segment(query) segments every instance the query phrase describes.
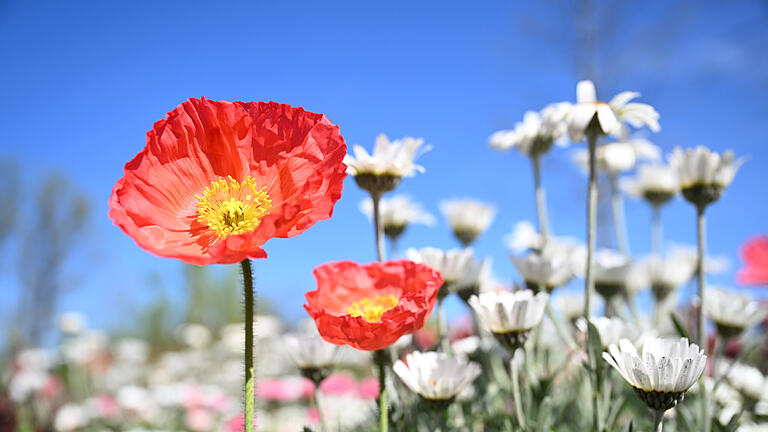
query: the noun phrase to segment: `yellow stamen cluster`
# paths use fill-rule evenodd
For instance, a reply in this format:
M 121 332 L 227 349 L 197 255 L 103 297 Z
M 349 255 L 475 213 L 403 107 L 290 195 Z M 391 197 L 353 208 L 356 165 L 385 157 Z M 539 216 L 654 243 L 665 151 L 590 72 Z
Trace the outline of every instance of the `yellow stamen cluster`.
M 354 317 L 361 317 L 368 322 L 380 322 L 383 314 L 387 311 L 392 309 L 398 305 L 398 299 L 391 294 L 372 298 L 363 298 L 355 302 L 347 309 L 347 313 Z
M 218 234 L 219 238 L 223 239 L 231 235 L 241 234 L 253 231 L 260 224 L 261 220 L 271 209 L 271 199 L 265 191 L 266 187 L 259 189 L 255 180 L 250 175 L 240 182 L 229 176 L 214 181 L 203 191 L 202 195 L 194 195 L 197 199 L 198 221 Z

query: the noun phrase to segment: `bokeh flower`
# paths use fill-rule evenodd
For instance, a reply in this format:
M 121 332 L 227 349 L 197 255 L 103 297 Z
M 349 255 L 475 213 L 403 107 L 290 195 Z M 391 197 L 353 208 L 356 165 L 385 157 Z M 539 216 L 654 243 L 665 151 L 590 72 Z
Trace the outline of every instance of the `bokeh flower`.
M 676 169 L 683 195 L 687 200 L 697 206 L 702 207 L 718 200 L 723 192 L 732 182 L 738 170 L 745 160 L 741 158 L 735 161 L 733 151 L 727 151 L 721 154 L 714 152 L 703 146 L 698 146 L 693 149 L 689 148 L 685 150 L 677 147 L 669 157 L 669 163 Z
M 768 236 L 763 235 L 754 237 L 748 240 L 742 247 L 740 253 L 744 266 L 737 274 L 737 278 L 740 284 L 747 285 L 768 285 Z
M 393 369 L 407 387 L 437 408 L 443 409 L 453 401 L 457 395 L 469 385 L 481 372 L 479 365 L 458 356 L 451 356 L 446 353 L 438 352 L 423 352 L 415 351 L 405 356 L 405 361 L 399 360 L 394 364 Z
M 523 256 L 512 256 L 511 258 L 515 267 L 525 282 L 527 288 L 535 292 L 543 289 L 547 292 L 551 292 L 556 288 L 565 284 L 574 277 L 572 261 L 564 249 L 552 248 L 545 248 L 543 252 L 533 251 Z
M 663 164 L 646 164 L 639 167 L 634 178 L 628 178 L 622 184 L 624 191 L 630 196 L 643 199 L 653 206 L 659 206 L 665 204 L 679 192 L 680 186 L 677 174 L 673 167 Z
M 704 312 L 715 324 L 720 335 L 726 339 L 738 335 L 748 328 L 759 323 L 768 316 L 768 308 L 759 302 L 752 299 L 747 295 L 741 295 L 734 292 L 710 287 L 707 291 L 707 295 L 704 302 Z
M 685 392 L 698 380 L 705 368 L 707 357 L 696 344 L 690 344 L 686 338 L 674 339 L 666 339 L 656 338 L 645 342 L 640 353 L 628 339 L 622 339 L 618 345 L 612 345 L 602 355 L 606 362 L 618 371 L 621 375 L 634 389 L 639 398 L 650 408 L 657 411 L 664 411 L 674 407 L 683 400 Z
M 311 380 L 316 386 L 328 376 L 338 355 L 338 346 L 329 343 L 324 340 L 317 334 L 302 334 L 298 333 L 286 335 L 284 341 L 285 350 L 293 363 L 299 370 L 303 376 Z
M 141 247 L 155 255 L 177 258 L 189 264 L 235 263 L 248 258 L 265 258 L 267 253 L 260 247 L 272 237 L 290 237 L 300 234 L 316 222 L 330 217 L 335 203 L 341 196 L 346 167 L 342 162 L 347 149 L 337 127 L 323 115 L 276 103 L 212 101 L 202 98 L 185 101 L 155 124 L 147 134 L 147 146 L 124 168 L 124 175 L 115 185 L 109 202 L 111 219 Z
M 453 249 L 445 251 L 437 248 L 428 247 L 416 250 L 412 248 L 405 251 L 408 259 L 425 265 L 438 271 L 443 279 L 443 284 L 437 297 L 442 298 L 453 292 L 457 292 L 463 289 L 477 290 L 485 267 L 484 262 L 475 260 L 472 249 Z
M 395 242 L 404 232 L 409 225 L 414 224 L 420 224 L 431 226 L 435 224 L 435 217 L 424 209 L 420 204 L 415 202 L 407 195 L 399 195 L 388 198 L 382 198 L 379 205 L 380 221 L 384 234 Z M 361 201 L 359 207 L 362 213 L 372 219 L 373 217 L 373 202 L 371 198 L 367 198 Z
M 562 146 L 567 145 L 566 132 L 565 116 L 571 107 L 569 103 L 563 102 L 548 105 L 540 111 L 529 111 L 525 113 L 522 122 L 517 123 L 514 129 L 496 131 L 489 139 L 489 143 L 492 148 L 503 151 L 515 148 L 523 155 L 537 157 L 547 152 L 554 143 Z
M 353 145 L 353 155 L 344 156 L 344 162 L 348 167 L 348 173 L 354 176 L 358 186 L 374 195 L 380 195 L 394 189 L 403 177 L 413 176 L 417 172 L 424 172 L 424 168 L 414 162 L 419 156 L 430 150 L 430 146 L 424 146 L 424 140 L 420 138 L 406 137 L 398 140 L 390 141 L 385 134 L 380 134 L 375 141 L 373 152 L 369 154 L 361 145 Z
M 596 149 L 597 164 L 598 170 L 612 176 L 616 176 L 622 173 L 633 169 L 639 160 L 656 161 L 661 158 L 661 149 L 646 139 L 636 138 L 631 140 L 611 142 L 601 145 Z M 583 172 L 588 173 L 589 167 L 589 159 L 588 150 L 584 149 L 575 150 L 572 157 L 574 161 Z
M 430 314 L 436 301 L 438 291 L 443 282 L 438 271 L 406 259 L 362 265 L 349 261 L 328 263 L 317 267 L 313 273 L 317 281 L 317 289 L 305 294 L 306 302 L 305 308 L 314 321 L 320 334 L 326 341 L 339 345 L 348 345 L 360 350 L 378 350 L 394 344 L 402 335 L 412 333 L 421 328 Z
M 440 202 L 440 209 L 446 218 L 451 229 L 455 237 L 466 247 L 470 246 L 490 225 L 494 218 L 496 211 L 494 206 L 476 200 L 468 199 L 452 199 Z

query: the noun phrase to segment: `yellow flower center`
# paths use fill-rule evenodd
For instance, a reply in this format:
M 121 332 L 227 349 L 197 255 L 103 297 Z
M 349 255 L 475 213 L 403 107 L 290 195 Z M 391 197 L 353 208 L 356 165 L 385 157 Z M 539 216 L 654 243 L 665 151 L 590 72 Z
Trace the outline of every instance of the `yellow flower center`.
M 255 180 L 249 175 L 241 183 L 229 176 L 214 181 L 203 191 L 202 195 L 194 195 L 197 199 L 198 221 L 218 234 L 219 238 L 223 239 L 231 235 L 241 234 L 253 231 L 260 224 L 261 220 L 271 209 L 271 199 L 265 191 L 266 187 L 259 189 Z
M 397 306 L 398 300 L 396 297 L 390 294 L 371 298 L 363 298 L 355 302 L 347 309 L 347 313 L 354 317 L 361 317 L 368 322 L 380 322 L 383 314 L 387 311 L 392 309 Z

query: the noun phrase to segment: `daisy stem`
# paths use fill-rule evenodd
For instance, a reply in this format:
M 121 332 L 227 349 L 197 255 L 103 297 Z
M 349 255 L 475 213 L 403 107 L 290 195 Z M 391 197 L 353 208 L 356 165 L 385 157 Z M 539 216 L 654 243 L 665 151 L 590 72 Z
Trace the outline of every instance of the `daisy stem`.
M 522 431 L 527 429 L 525 416 L 523 411 L 520 386 L 519 367 L 520 364 L 523 360 L 524 352 L 522 348 L 518 348 L 512 357 L 510 366 L 512 382 L 512 388 L 516 417 Z
M 699 306 L 697 311 L 698 337 L 698 344 L 701 349 L 707 352 L 708 341 L 706 331 L 704 312 L 705 296 L 706 296 L 705 277 L 706 234 L 705 217 L 705 206 L 701 205 L 697 207 L 697 230 L 698 244 L 697 267 L 697 278 L 699 302 Z M 711 429 L 711 422 L 709 417 L 708 400 L 708 396 L 703 378 L 707 374 L 703 374 L 700 380 L 702 400 L 701 405 L 701 413 L 703 425 L 703 432 L 709 432 Z
M 656 204 L 655 203 L 652 207 L 651 234 L 651 249 L 652 253 L 656 254 L 660 254 L 663 242 L 663 227 L 661 221 L 661 206 Z
M 589 173 L 587 215 L 588 224 L 587 235 L 587 259 L 585 275 L 585 297 L 584 316 L 588 320 L 590 316 L 591 293 L 594 288 L 594 257 L 596 230 L 597 192 L 597 180 L 596 149 L 598 137 L 602 131 L 595 115 L 586 131 L 589 155 Z M 601 359 L 590 358 L 589 363 L 592 370 L 593 400 L 593 429 L 598 432 L 602 431 L 598 383 L 596 363 Z M 585 338 L 585 350 L 589 356 L 589 334 Z
M 548 236 L 548 219 L 546 201 L 546 193 L 541 183 L 540 156 L 536 155 L 531 157 L 533 169 L 535 193 L 537 215 L 539 231 L 543 239 L 546 244 Z
M 320 387 L 319 383 L 315 385 L 313 401 L 316 409 L 317 409 L 320 423 L 320 431 L 326 431 L 326 424 L 325 415 L 322 408 L 320 400 Z
M 622 195 L 618 184 L 619 180 L 617 175 L 610 175 L 609 177 L 611 198 L 612 214 L 617 245 L 618 250 L 623 254 L 627 256 L 629 255 L 629 248 L 624 207 Z
M 245 351 L 244 355 L 245 373 L 245 413 L 244 420 L 246 432 L 253 432 L 254 406 L 254 373 L 253 350 L 253 339 L 254 293 L 252 271 L 250 259 L 246 259 L 241 262 L 243 276 L 244 286 L 245 318 Z
M 380 219 L 380 201 L 381 195 L 372 193 L 371 195 L 373 206 L 373 214 L 374 224 L 375 238 L 377 257 L 378 262 L 384 261 L 384 247 L 383 242 L 382 229 Z
M 437 306 L 437 323 L 438 341 L 438 345 L 443 352 L 450 354 L 449 349 L 448 340 L 446 337 L 446 332 L 444 328 L 446 324 L 444 307 L 443 304 L 443 298 L 439 298 Z
M 388 410 L 386 386 L 386 358 L 387 354 L 385 348 L 374 352 L 374 356 L 378 367 L 379 391 L 379 399 L 380 425 L 380 432 L 388 432 Z
M 555 316 L 554 309 L 548 301 L 545 308 L 546 314 L 553 323 L 558 334 L 561 338 L 566 344 L 570 350 L 575 351 L 579 348 L 576 343 L 571 336 L 563 327 L 562 322 Z
M 656 432 L 662 432 L 663 424 L 664 411 L 656 410 L 654 410 L 654 427 L 653 431 Z

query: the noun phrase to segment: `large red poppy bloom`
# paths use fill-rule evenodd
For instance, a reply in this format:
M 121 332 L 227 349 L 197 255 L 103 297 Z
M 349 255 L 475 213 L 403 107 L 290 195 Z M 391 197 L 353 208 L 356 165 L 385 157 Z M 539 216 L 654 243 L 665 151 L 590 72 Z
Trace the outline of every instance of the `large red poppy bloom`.
M 439 273 L 432 268 L 406 260 L 392 261 L 362 265 L 347 261 L 329 263 L 316 267 L 313 272 L 319 288 L 304 295 L 307 301 L 305 308 L 314 320 L 320 334 L 326 341 L 340 345 L 345 344 L 360 350 L 378 350 L 391 345 L 405 334 L 413 333 L 422 327 L 433 309 L 439 289 L 443 282 Z
M 750 239 L 744 244 L 741 250 L 741 256 L 745 266 L 738 272 L 737 277 L 740 284 L 747 285 L 768 285 L 768 236 L 757 236 Z
M 342 161 L 347 148 L 337 126 L 322 115 L 278 103 L 213 101 L 202 98 L 185 101 L 155 124 L 147 134 L 147 146 L 124 167 L 124 176 L 115 185 L 109 201 L 111 219 L 142 248 L 156 255 L 175 258 L 191 264 L 234 263 L 247 258 L 266 258 L 266 252 L 260 247 L 271 238 L 296 236 L 318 221 L 330 218 L 335 203 L 341 196 L 346 167 Z

